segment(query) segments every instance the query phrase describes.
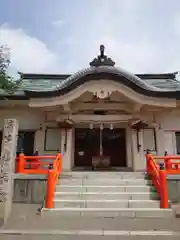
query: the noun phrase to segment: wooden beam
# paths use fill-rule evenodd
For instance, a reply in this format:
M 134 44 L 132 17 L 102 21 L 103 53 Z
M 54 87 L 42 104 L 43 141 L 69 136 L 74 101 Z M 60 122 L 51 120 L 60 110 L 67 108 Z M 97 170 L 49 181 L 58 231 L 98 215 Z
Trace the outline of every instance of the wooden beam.
M 138 104 L 133 104 L 132 107 L 132 112 L 135 113 L 140 112 L 141 109 L 143 105 L 141 104 L 140 104 L 136 103 Z
M 66 121 L 67 119 L 71 120 L 76 123 L 81 122 L 93 122 L 100 123 L 100 122 L 107 123 L 105 122 L 110 123 L 122 122 L 126 122 L 131 119 L 132 119 L 132 115 L 131 114 L 123 115 L 90 115 L 80 115 L 82 114 L 76 115 L 69 115 L 65 114 L 67 115 L 59 115 L 56 120 L 58 122 Z
M 65 112 L 70 112 L 71 111 L 71 107 L 70 104 L 64 104 L 63 106 L 62 104 L 64 111 Z
M 71 108 L 73 112 L 77 112 L 78 110 L 85 111 L 85 110 L 89 110 L 93 109 L 95 111 L 100 110 L 104 111 L 102 110 L 123 110 L 129 112 L 133 111 L 132 110 L 131 104 L 125 103 L 100 103 L 96 102 L 98 103 L 74 103 L 72 104 L 72 108 Z

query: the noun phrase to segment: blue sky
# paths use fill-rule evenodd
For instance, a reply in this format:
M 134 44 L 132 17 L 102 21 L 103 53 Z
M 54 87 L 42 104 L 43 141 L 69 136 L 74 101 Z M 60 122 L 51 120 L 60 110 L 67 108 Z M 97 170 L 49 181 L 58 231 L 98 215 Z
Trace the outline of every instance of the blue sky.
M 112 57 L 118 66 L 133 73 L 165 72 L 180 71 L 180 0 L 77 0 L 15 0 L 1 0 L 0 17 L 0 44 L 6 44 L 11 50 L 12 67 L 13 71 L 47 73 L 59 73 L 74 72 L 82 68 L 88 67 L 89 62 L 99 53 L 99 45 L 104 43 L 106 54 Z

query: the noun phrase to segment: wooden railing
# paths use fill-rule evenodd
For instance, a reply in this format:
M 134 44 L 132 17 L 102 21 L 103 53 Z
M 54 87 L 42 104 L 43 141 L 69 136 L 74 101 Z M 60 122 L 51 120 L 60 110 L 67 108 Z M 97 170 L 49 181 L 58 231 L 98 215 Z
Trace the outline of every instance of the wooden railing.
M 151 154 L 147 153 L 146 157 L 147 165 L 147 173 L 152 179 L 152 183 L 155 187 L 160 196 L 160 204 L 161 208 L 168 208 L 168 198 L 167 179 L 166 181 L 167 175 L 174 174 L 180 174 L 180 156 L 168 156 L 166 153 L 165 156 L 152 156 Z
M 166 172 L 164 168 L 163 170 L 163 165 L 160 165 L 160 168 L 159 166 L 154 159 L 154 158 L 151 154 L 147 154 L 146 156 L 147 164 L 147 173 L 151 178 L 152 179 L 152 183 L 156 189 L 160 197 L 160 207 L 163 208 L 167 208 L 169 207 L 168 200 L 168 194 L 166 178 Z
M 166 170 L 166 174 L 170 175 L 170 174 L 174 175 L 172 174 L 180 174 L 180 156 L 173 156 L 167 155 L 165 156 L 153 156 L 153 158 L 156 162 L 163 161 L 165 170 Z
M 56 185 L 58 181 L 58 179 L 62 172 L 62 155 L 60 154 L 58 154 L 54 163 L 50 165 L 48 173 L 47 187 L 46 198 L 45 207 L 48 208 L 54 208 L 54 196 Z
M 43 156 L 25 156 L 22 152 L 16 159 L 16 173 L 25 174 L 48 174 L 48 170 L 49 164 L 53 163 L 55 160 L 57 156 L 58 155 L 54 155 L 50 156 L 51 155 Z M 46 162 L 42 160 L 52 160 L 47 162 Z
M 17 173 L 26 174 L 47 174 L 47 187 L 46 194 L 45 207 L 48 208 L 53 208 L 54 206 L 54 194 L 56 186 L 58 179 L 62 172 L 62 154 L 58 153 L 57 155 L 49 156 L 25 156 L 22 152 L 17 158 L 17 164 L 16 171 Z M 50 159 L 52 163 L 46 162 L 42 162 L 42 160 L 47 160 Z

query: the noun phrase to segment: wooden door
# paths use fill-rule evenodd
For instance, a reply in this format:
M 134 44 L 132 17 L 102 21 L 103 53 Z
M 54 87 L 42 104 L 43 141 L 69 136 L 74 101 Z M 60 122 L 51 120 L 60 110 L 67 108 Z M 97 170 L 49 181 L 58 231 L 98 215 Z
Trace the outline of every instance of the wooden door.
M 75 166 L 82 167 L 87 167 L 92 165 L 92 156 L 100 155 L 99 154 L 99 146 L 100 141 L 99 136 L 99 129 L 78 128 L 77 128 L 75 130 L 75 161 L 74 159 Z
M 107 128 L 103 130 L 103 155 L 111 157 L 110 158 L 111 166 L 114 167 L 125 167 L 126 165 L 126 154 L 125 133 L 125 129 L 115 129 L 111 130 Z

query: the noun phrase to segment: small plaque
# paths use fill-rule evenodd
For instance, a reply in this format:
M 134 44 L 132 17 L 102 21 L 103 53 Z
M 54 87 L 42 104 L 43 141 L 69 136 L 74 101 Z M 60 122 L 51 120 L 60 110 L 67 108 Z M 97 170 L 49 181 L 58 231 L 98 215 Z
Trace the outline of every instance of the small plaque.
M 79 152 L 78 153 L 79 156 L 84 156 L 84 151 L 81 151 Z

